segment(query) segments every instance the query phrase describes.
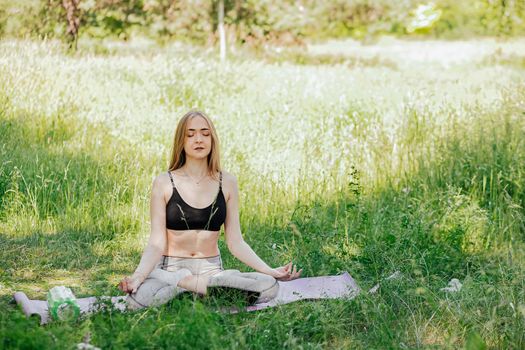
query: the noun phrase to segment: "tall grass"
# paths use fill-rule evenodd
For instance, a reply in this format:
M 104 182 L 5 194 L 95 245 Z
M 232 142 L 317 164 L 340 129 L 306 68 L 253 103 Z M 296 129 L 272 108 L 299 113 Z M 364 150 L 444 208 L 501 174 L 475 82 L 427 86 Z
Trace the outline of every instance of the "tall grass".
M 90 331 L 93 344 L 101 347 L 318 348 L 452 348 L 481 345 L 498 348 L 522 348 L 525 343 L 524 257 L 525 147 L 525 94 L 523 69 L 514 56 L 496 60 L 512 43 L 493 43 L 485 49 L 486 59 L 450 63 L 412 61 L 378 45 L 376 65 L 356 66 L 342 64 L 298 65 L 240 58 L 221 66 L 209 53 L 182 47 L 142 52 L 125 50 L 106 57 L 85 52 L 68 56 L 59 44 L 6 41 L 0 43 L 0 163 L 0 192 L 1 302 L 0 331 L 4 347 L 70 347 Z M 384 282 L 378 294 L 363 294 L 353 301 L 327 301 L 298 303 L 256 313 L 232 315 L 216 313 L 202 300 L 179 300 L 162 307 L 125 315 L 109 311 L 74 324 L 55 324 L 42 328 L 23 318 L 19 311 L 7 305 L 13 292 L 21 289 L 33 298 L 43 298 L 47 289 L 58 284 L 70 285 L 78 296 L 117 294 L 116 282 L 136 266 L 149 231 L 149 193 L 153 176 L 166 169 L 173 134 L 178 118 L 190 107 L 202 108 L 212 116 L 220 134 L 224 167 L 238 177 L 241 190 L 241 222 L 245 239 L 264 260 L 275 267 L 292 258 L 311 276 L 349 271 L 364 291 L 397 269 L 403 277 Z M 219 244 L 227 268 L 248 269 L 229 254 L 222 239 Z M 459 278 L 465 286 L 457 295 L 439 291 L 452 278 Z

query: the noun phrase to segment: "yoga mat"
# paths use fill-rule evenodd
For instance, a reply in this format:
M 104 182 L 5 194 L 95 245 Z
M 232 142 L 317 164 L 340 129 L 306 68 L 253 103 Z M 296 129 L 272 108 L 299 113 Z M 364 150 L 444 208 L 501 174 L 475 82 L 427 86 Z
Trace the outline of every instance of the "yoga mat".
M 247 306 L 245 311 L 254 311 L 302 300 L 329 299 L 344 298 L 349 300 L 354 298 L 359 294 L 360 290 L 356 283 L 346 270 L 343 274 L 334 276 L 324 276 L 305 278 L 301 278 L 290 281 L 284 282 L 279 281 L 279 290 L 277 296 L 268 302 Z M 232 309 L 229 313 L 236 313 L 241 310 Z
M 254 311 L 302 300 L 330 299 L 343 298 L 349 300 L 355 298 L 359 294 L 360 289 L 347 271 L 342 274 L 333 276 L 306 277 L 284 282 L 279 280 L 279 290 L 277 296 L 269 302 L 252 305 L 246 307 L 245 311 Z M 113 297 L 105 296 L 100 297 L 93 297 L 77 298 L 81 314 L 86 315 L 99 311 L 109 305 L 122 312 L 126 311 L 126 296 L 117 296 Z M 36 316 L 40 318 L 40 324 L 42 325 L 52 321 L 48 311 L 47 301 L 41 300 L 31 300 L 22 292 L 17 292 L 13 295 L 15 300 L 27 317 Z M 228 308 L 220 311 L 230 313 L 237 313 L 242 310 L 234 308 Z
M 25 293 L 21 292 L 17 292 L 13 295 L 15 300 L 27 317 L 39 316 L 41 325 L 45 324 L 53 320 L 48 311 L 48 305 L 46 300 L 32 300 L 27 297 Z M 110 303 L 113 307 L 122 312 L 126 310 L 126 296 L 117 296 L 115 297 L 103 296 L 98 298 L 94 297 L 77 298 L 81 314 L 84 315 L 98 311 L 104 307 L 106 302 L 108 304 Z

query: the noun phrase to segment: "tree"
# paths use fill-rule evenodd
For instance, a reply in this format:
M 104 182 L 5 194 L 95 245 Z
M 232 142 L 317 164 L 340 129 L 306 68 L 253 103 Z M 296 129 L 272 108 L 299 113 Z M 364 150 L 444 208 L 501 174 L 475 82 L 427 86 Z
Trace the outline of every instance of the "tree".
M 62 0 L 62 5 L 66 13 L 67 26 L 66 31 L 66 35 L 68 36 L 69 46 L 71 48 L 77 49 L 78 33 L 80 25 L 80 11 L 79 6 L 80 0 Z
M 225 61 L 226 55 L 226 42 L 224 26 L 224 0 L 219 0 L 218 3 L 218 29 L 220 41 L 220 57 L 221 61 Z

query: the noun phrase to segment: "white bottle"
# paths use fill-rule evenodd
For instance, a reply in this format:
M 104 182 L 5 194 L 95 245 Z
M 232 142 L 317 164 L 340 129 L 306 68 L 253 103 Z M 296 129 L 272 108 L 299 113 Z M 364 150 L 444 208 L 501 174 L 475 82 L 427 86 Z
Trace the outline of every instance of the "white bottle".
M 63 286 L 57 286 L 49 290 L 47 294 L 48 309 L 52 317 L 56 320 L 70 320 L 78 318 L 80 313 L 80 309 L 77 301 L 70 288 Z

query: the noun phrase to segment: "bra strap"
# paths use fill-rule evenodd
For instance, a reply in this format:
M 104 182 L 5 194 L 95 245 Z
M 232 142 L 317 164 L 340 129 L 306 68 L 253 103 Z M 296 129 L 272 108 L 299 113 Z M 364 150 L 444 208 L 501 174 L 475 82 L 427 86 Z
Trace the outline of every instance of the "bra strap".
M 220 171 L 220 176 L 219 189 L 222 189 L 222 171 Z
M 175 188 L 174 182 L 170 171 L 168 171 L 169 176 L 173 187 Z

